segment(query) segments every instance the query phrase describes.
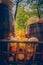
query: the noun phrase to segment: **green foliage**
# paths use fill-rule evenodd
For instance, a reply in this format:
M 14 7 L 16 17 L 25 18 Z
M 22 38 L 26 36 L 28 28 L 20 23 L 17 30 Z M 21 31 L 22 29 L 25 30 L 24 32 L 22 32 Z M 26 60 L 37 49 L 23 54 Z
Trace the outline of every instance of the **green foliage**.
M 20 7 L 18 10 L 16 20 L 16 28 L 17 30 L 26 29 L 27 21 L 29 17 L 27 13 L 24 11 L 24 7 Z
M 38 11 L 37 13 L 38 10 L 35 9 L 37 9 L 37 5 L 30 5 L 30 6 L 27 12 L 26 10 L 25 12 L 25 6 L 18 7 L 18 9 L 16 19 L 16 30 L 26 29 L 27 23 L 29 18 L 33 16 L 37 16 L 38 15 Z M 28 3 L 31 1 L 27 0 L 27 5 L 31 3 Z M 30 9 L 32 11 L 29 11 Z

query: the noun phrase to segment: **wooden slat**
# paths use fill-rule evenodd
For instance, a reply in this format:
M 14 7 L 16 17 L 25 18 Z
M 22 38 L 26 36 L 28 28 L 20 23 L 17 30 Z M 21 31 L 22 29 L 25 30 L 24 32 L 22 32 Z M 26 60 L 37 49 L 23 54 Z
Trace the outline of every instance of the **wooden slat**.
M 26 43 L 31 44 L 29 43 L 34 44 L 43 44 L 43 41 L 35 42 L 28 41 L 22 40 L 23 41 L 19 40 L 20 41 L 16 40 L 0 40 L 0 42 L 5 42 L 12 43 L 10 42 L 15 43 Z

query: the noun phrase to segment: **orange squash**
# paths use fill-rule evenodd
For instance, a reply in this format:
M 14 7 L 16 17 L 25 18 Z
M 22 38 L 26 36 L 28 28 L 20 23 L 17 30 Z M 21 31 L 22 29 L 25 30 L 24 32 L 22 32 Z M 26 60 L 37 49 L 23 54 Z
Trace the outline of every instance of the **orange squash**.
M 43 21 L 42 19 L 38 19 L 37 22 L 42 23 Z
M 11 45 L 11 50 L 12 52 L 16 52 L 17 48 L 17 44 L 12 46 Z
M 29 60 L 31 58 L 32 54 L 33 53 L 29 54 L 31 53 L 28 53 L 26 59 L 27 60 Z
M 25 43 L 20 43 L 19 46 L 19 50 L 20 48 L 23 52 L 25 49 Z
M 10 56 L 9 59 L 10 62 L 13 62 L 14 61 L 14 57 L 12 56 Z
M 23 60 L 24 58 L 24 54 L 20 53 L 19 55 L 18 53 L 18 58 L 19 60 Z

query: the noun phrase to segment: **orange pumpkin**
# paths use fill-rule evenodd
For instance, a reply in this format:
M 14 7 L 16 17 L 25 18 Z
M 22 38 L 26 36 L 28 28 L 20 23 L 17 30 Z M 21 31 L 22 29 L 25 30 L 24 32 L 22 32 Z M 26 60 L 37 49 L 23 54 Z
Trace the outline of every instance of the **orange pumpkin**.
M 17 48 L 17 45 L 13 45 L 12 47 L 11 45 L 11 50 L 12 52 L 16 52 Z
M 17 57 L 19 60 L 23 60 L 24 58 L 24 54 L 20 53 L 20 55 L 19 53 Z
M 14 61 L 14 57 L 12 56 L 10 56 L 9 59 L 10 62 L 13 62 Z
M 43 21 L 42 19 L 38 19 L 37 22 L 42 23 Z
M 25 43 L 20 43 L 19 46 L 19 50 L 20 48 L 22 52 L 23 51 L 25 50 Z
M 29 54 L 31 53 L 28 53 L 26 59 L 27 60 L 29 60 L 31 58 L 32 54 L 33 53 Z
M 16 52 L 16 47 L 13 46 L 11 49 L 12 52 Z

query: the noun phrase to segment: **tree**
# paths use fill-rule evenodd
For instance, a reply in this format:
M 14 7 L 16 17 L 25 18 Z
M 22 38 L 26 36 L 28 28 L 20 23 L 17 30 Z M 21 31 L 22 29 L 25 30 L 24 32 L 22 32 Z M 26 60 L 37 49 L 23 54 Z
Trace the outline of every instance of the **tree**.
M 17 13 L 16 18 L 16 30 L 25 29 L 26 29 L 28 19 L 33 16 L 38 16 L 40 19 L 40 13 L 41 15 L 40 11 L 40 7 L 39 9 L 40 5 L 38 1 L 37 3 L 37 0 L 25 0 L 27 1 L 23 3 L 23 0 L 20 0 L 19 4 L 18 2 L 19 5 L 17 5 L 16 10 L 16 15 Z M 26 3 L 28 5 L 22 5 L 22 3 L 25 4 Z M 29 5 L 31 6 L 28 6 Z M 28 8 L 28 9 L 27 10 L 27 8 Z M 26 9 L 26 10 L 25 11 L 25 9 Z M 18 1 L 19 1 L 19 0 L 18 0 Z
M 29 17 L 25 11 L 24 12 L 24 7 L 20 7 L 18 10 L 17 14 L 16 23 L 16 28 L 17 30 L 26 29 L 27 21 Z

